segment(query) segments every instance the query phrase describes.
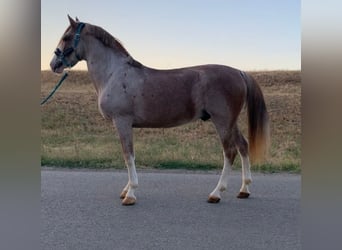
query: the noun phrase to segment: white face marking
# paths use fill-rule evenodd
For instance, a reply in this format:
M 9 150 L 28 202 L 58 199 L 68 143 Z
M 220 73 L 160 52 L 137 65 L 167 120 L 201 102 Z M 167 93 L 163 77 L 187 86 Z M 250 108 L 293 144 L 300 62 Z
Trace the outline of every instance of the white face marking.
M 59 51 L 64 51 L 67 46 L 72 46 L 72 39 L 73 35 L 71 34 L 70 33 L 70 28 L 68 28 L 63 35 L 56 48 L 57 49 L 61 50 Z M 54 54 L 54 55 L 50 62 L 50 67 L 53 72 L 58 73 L 62 73 L 63 71 L 66 67 L 67 66 L 62 63 L 61 63 L 60 59 Z M 65 45 L 68 44 L 70 45 Z
M 54 55 L 52 59 L 51 58 L 50 66 L 51 70 L 56 73 L 62 73 L 65 67 L 66 66 L 62 63 L 61 62 L 55 54 Z M 60 45 L 64 42 L 62 41 L 61 40 L 58 44 L 58 45 L 56 49 L 60 49 L 58 50 L 63 51 L 63 47 Z

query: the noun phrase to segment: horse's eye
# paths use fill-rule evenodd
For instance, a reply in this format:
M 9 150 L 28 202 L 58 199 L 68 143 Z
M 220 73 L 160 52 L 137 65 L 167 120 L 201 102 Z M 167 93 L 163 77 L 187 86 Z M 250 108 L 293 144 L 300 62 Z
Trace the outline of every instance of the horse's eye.
M 71 36 L 69 35 L 64 36 L 62 39 L 64 42 L 70 41 L 68 40 L 71 40 Z

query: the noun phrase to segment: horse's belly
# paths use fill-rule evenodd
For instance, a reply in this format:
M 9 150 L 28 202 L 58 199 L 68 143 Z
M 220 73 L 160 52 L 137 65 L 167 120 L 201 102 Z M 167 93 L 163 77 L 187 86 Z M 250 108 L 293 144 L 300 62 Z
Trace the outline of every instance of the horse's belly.
M 178 126 L 195 120 L 196 115 L 194 110 L 188 110 L 184 109 L 173 111 L 167 108 L 157 107 L 152 110 L 147 110 L 136 116 L 133 123 L 133 127 L 139 127 L 160 128 L 173 127 Z

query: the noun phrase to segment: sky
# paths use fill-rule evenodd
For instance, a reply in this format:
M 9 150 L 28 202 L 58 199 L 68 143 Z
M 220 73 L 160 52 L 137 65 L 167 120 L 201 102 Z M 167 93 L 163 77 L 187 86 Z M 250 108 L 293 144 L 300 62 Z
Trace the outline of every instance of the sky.
M 41 70 L 47 70 L 54 51 L 63 33 L 69 24 L 67 14 L 74 18 L 78 17 L 80 21 L 100 26 L 122 42 L 124 46 L 133 58 L 147 66 L 160 69 L 175 68 L 204 64 L 222 64 L 245 70 L 301 70 L 301 1 L 297 0 L 182 0 L 111 0 L 71 0 L 41 0 Z M 73 68 L 86 70 L 86 62 L 80 62 Z

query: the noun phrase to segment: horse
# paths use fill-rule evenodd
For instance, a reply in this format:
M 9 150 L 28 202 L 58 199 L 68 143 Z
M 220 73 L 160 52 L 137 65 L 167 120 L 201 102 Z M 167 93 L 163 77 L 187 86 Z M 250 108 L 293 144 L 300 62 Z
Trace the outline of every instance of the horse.
M 250 196 L 249 186 L 252 181 L 250 162 L 259 162 L 265 158 L 268 149 L 269 133 L 269 117 L 261 88 L 251 75 L 243 71 L 228 66 L 211 64 L 163 70 L 145 66 L 133 58 L 123 46 L 121 42 L 99 26 L 81 22 L 77 19 L 72 19 L 68 14 L 69 25 L 59 41 L 50 65 L 53 72 L 61 74 L 66 68 L 70 68 L 82 60 L 86 61 L 89 74 L 95 87 L 98 98 L 98 108 L 103 117 L 112 122 L 118 133 L 122 147 L 123 155 L 128 172 L 128 182 L 121 192 L 122 205 L 134 205 L 137 199 L 135 193 L 138 185 L 133 144 L 133 128 L 167 128 L 181 125 L 201 119 L 213 122 L 223 147 L 223 168 L 218 183 L 206 200 L 210 203 L 218 203 L 221 199 L 221 195 L 227 188 L 229 171 L 237 154 L 240 155 L 242 168 L 242 184 L 237 197 L 242 199 Z M 238 127 L 237 119 L 244 106 L 247 106 L 248 134 L 248 143 Z

